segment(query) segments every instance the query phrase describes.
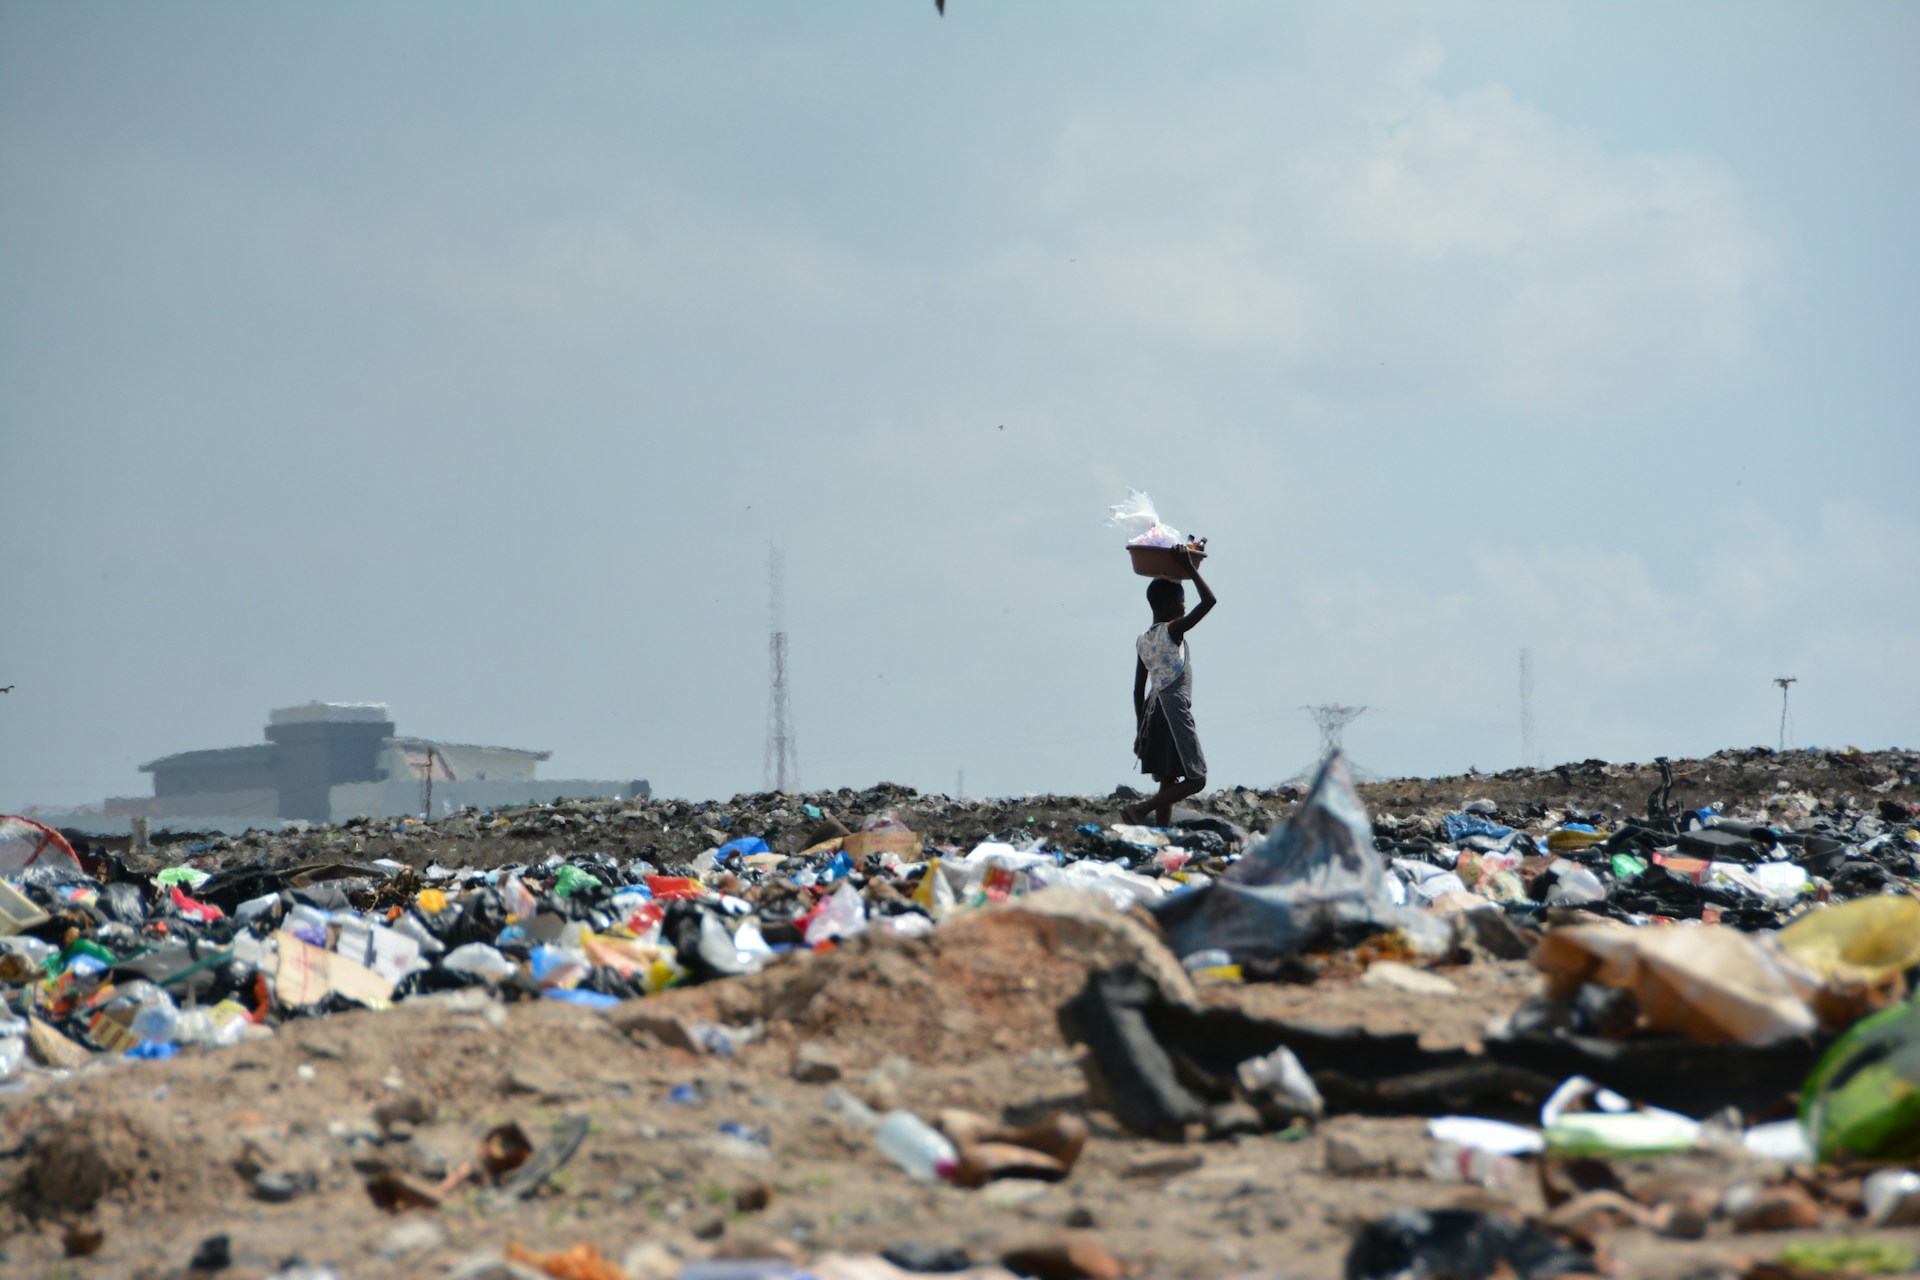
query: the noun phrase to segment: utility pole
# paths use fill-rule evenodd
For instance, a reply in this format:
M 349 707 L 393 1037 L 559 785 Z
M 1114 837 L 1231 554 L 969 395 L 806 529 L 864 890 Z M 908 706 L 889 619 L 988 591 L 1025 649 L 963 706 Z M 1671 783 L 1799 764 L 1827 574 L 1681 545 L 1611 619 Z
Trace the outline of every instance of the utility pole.
M 1537 767 L 1534 712 L 1533 707 L 1533 650 L 1529 647 L 1523 647 L 1519 652 L 1519 703 L 1522 767 L 1530 768 Z
M 427 750 L 425 766 L 423 772 L 423 789 L 422 808 L 426 820 L 431 821 L 432 817 L 431 801 L 433 772 L 436 748 L 429 743 Z
M 764 766 L 764 785 L 767 790 L 781 792 L 800 787 L 788 686 L 788 637 L 784 627 L 784 573 L 782 551 L 770 541 L 768 551 L 770 594 L 769 680 L 770 684 Z
M 1779 733 L 1778 750 L 1783 751 L 1787 749 L 1791 724 L 1789 706 L 1789 689 L 1792 684 L 1798 682 L 1796 677 L 1777 677 L 1772 681 L 1782 692 L 1782 706 Z
M 954 795 L 955 800 L 963 799 L 965 794 L 965 772 L 963 767 L 957 771 L 956 787 Z

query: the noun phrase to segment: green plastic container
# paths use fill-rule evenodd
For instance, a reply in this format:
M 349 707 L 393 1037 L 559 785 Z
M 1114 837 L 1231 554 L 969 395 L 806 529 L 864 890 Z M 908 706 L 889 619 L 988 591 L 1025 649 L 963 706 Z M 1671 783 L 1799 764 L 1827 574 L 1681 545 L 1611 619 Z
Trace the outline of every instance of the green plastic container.
M 1920 1156 L 1920 997 L 1857 1022 L 1822 1058 L 1803 1086 L 1800 1121 L 1810 1146 L 1823 1161 L 1848 1153 L 1873 1161 L 1896 1161 Z

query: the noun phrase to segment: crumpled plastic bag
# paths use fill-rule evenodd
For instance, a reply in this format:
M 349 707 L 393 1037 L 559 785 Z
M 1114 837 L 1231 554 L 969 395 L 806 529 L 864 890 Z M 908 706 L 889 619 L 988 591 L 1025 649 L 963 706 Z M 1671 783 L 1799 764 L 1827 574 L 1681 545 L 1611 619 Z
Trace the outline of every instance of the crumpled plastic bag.
M 1237 961 L 1280 959 L 1317 944 L 1347 942 L 1384 931 L 1402 929 L 1417 943 L 1445 944 L 1446 927 L 1421 912 L 1393 903 L 1382 859 L 1375 849 L 1370 819 L 1354 787 L 1343 753 L 1336 752 L 1323 764 L 1303 804 L 1216 882 L 1179 891 L 1150 908 L 1181 957 L 1212 948 L 1225 950 Z
M 1905 895 L 1871 897 L 1829 906 L 1801 917 L 1779 933 L 1780 942 L 1794 958 L 1824 981 L 1877 982 L 1920 964 L 1920 899 Z
M 1175 547 L 1181 544 L 1183 540 L 1178 530 L 1161 522 L 1147 494 L 1129 488 L 1127 498 L 1121 503 L 1110 507 L 1109 525 L 1123 531 L 1129 546 Z
M 1817 980 L 1789 956 L 1772 934 L 1748 934 L 1727 926 L 1629 926 L 1609 922 L 1561 927 L 1548 932 L 1534 952 L 1533 963 L 1547 978 L 1549 995 L 1567 995 L 1589 982 L 1632 991 L 1649 1030 L 1677 1033 L 1702 1042 L 1738 1041 L 1758 1045 L 1813 1032 L 1819 1023 L 1809 1001 L 1817 989 Z

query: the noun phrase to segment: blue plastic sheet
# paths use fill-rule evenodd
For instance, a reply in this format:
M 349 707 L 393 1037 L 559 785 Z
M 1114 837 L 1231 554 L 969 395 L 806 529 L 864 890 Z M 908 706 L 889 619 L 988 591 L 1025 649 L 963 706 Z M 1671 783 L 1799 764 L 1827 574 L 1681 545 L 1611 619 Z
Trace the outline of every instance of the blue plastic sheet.
M 1446 841 L 1453 842 L 1474 836 L 1486 836 L 1497 840 L 1513 833 L 1513 829 L 1476 814 L 1460 812 L 1447 815 L 1442 822 L 1442 831 Z

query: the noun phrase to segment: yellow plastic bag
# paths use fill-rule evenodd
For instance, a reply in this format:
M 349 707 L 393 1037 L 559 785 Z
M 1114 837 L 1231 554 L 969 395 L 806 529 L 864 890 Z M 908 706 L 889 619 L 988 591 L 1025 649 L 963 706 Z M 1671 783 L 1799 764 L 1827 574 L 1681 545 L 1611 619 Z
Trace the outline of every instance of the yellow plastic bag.
M 1904 895 L 1863 898 L 1812 912 L 1780 931 L 1779 938 L 1788 953 L 1825 982 L 1876 983 L 1920 963 L 1920 898 Z

